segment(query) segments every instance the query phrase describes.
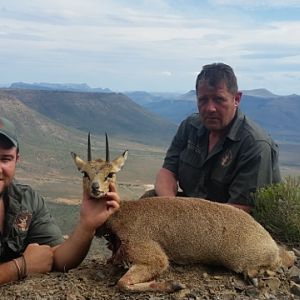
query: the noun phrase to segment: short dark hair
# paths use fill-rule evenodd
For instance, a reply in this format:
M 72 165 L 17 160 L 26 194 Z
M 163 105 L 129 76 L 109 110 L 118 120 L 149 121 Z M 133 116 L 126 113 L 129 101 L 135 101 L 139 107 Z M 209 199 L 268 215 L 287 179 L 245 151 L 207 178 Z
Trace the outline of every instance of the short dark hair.
M 0 134 L 0 144 L 6 149 L 10 149 L 16 147 L 16 152 L 18 155 L 19 151 L 19 144 L 17 147 L 12 143 L 10 139 L 9 139 L 5 136 L 2 134 Z
M 202 71 L 198 74 L 196 82 L 196 91 L 198 90 L 198 86 L 199 82 L 203 81 L 207 81 L 211 86 L 215 87 L 221 83 L 223 81 L 224 81 L 227 87 L 228 91 L 235 95 L 238 91 L 237 79 L 233 70 L 229 65 L 222 63 L 213 63 L 211 64 L 205 65 L 202 67 Z

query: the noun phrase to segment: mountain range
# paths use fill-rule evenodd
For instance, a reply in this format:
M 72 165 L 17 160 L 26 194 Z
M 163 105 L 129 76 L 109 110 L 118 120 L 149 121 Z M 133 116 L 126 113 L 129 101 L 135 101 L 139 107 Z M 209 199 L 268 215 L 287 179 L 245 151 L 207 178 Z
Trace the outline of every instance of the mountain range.
M 33 83 L 15 82 L 10 85 L 11 90 L 12 89 L 25 89 L 34 90 L 65 91 L 86 92 L 105 92 L 103 93 L 111 92 L 111 90 L 107 88 L 101 89 L 103 88 L 92 88 L 85 83 L 78 84 L 70 83 L 60 84 L 62 83 L 47 83 L 43 82 L 37 83 Z
M 123 94 L 117 93 L 91 93 L 68 91 L 47 90 L 11 89 L 0 89 L 0 95 L 8 101 L 11 98 L 16 99 L 28 108 L 52 120 L 65 126 L 94 134 L 103 135 L 106 131 L 111 136 L 119 137 L 136 142 L 153 145 L 166 145 L 166 139 L 170 140 L 176 129 L 176 125 L 169 121 L 145 109 Z
M 57 122 L 69 127 L 84 131 L 91 131 L 99 135 L 108 130 L 112 136 L 121 136 L 133 141 L 158 145 L 168 145 L 178 125 L 185 117 L 197 111 L 195 90 L 191 90 L 186 93 L 151 93 L 144 91 L 132 91 L 121 93 L 112 92 L 106 88 L 90 88 L 86 83 L 78 84 L 36 83 L 31 84 L 18 82 L 5 89 L 0 89 L 1 93 L 15 97 L 28 107 Z M 246 115 L 258 123 L 277 140 L 284 142 L 300 143 L 300 120 L 299 116 L 300 110 L 300 96 L 295 94 L 283 96 L 274 94 L 266 89 L 244 90 L 240 106 Z

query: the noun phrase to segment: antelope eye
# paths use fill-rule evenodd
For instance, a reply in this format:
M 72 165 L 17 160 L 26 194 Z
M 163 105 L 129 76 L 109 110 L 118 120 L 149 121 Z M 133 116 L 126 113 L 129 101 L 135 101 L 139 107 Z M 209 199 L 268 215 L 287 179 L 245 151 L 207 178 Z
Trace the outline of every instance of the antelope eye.
M 115 173 L 113 172 L 112 172 L 108 174 L 107 177 L 108 178 L 112 178 Z
M 82 171 L 83 177 L 89 178 L 88 173 L 84 171 Z

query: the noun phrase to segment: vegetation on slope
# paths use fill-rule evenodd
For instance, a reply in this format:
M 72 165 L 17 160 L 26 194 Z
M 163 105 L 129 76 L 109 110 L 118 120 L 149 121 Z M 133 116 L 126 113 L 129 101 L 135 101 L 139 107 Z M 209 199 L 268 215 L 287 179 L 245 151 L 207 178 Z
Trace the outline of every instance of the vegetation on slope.
M 254 218 L 259 222 L 275 237 L 282 242 L 290 244 L 294 246 L 300 246 L 300 177 L 287 177 L 282 183 L 276 184 L 260 189 L 255 195 L 255 208 L 253 214 Z

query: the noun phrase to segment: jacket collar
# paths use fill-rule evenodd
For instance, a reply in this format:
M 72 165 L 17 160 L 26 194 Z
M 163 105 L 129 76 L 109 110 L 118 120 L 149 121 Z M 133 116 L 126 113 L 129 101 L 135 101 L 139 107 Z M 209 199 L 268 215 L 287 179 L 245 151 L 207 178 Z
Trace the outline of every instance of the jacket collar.
M 244 113 L 237 109 L 236 114 L 232 122 L 231 123 L 230 128 L 227 134 L 226 133 L 226 138 L 228 138 L 232 140 L 233 141 L 239 141 L 241 138 L 240 128 L 241 126 L 245 121 L 245 117 Z M 193 127 L 197 128 L 197 132 L 198 136 L 202 136 L 208 133 L 207 129 L 203 124 L 200 119 L 199 114 L 195 114 L 195 118 L 192 119 L 191 124 Z

